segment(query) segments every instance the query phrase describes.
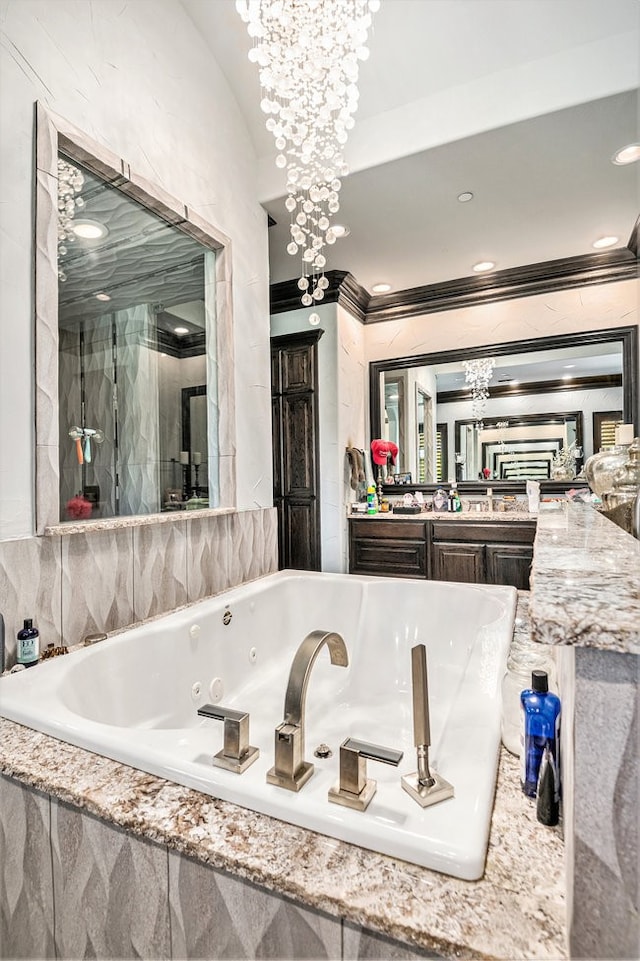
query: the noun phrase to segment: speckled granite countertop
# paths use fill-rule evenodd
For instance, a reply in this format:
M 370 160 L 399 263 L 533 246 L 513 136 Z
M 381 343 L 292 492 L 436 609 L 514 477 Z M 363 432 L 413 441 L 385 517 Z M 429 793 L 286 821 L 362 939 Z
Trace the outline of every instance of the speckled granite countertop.
M 566 953 L 563 848 L 559 828 L 545 828 L 536 821 L 534 804 L 519 791 L 518 760 L 502 750 L 485 876 L 477 883 L 459 880 L 302 829 L 158 778 L 82 750 L 12 722 L 0 718 L 0 769 L 2 773 L 90 812 L 125 829 L 291 897 L 307 905 L 446 957 L 472 959 L 565 959 Z M 515 634 L 527 632 L 527 595 L 521 592 Z
M 530 609 L 532 639 L 545 644 L 590 647 L 625 653 L 640 653 L 640 541 L 628 534 L 589 505 L 568 503 L 563 511 L 541 511 L 538 522 L 531 577 L 531 594 Z

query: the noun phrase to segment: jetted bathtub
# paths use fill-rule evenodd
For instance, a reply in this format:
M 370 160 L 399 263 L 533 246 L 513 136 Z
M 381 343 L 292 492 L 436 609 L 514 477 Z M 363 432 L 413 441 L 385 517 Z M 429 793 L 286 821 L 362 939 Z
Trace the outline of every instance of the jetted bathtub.
M 241 586 L 83 649 L 0 679 L 0 715 L 76 745 L 214 796 L 345 841 L 464 879 L 479 879 L 484 869 L 500 744 L 500 686 L 513 629 L 517 591 L 507 587 L 284 571 Z M 348 667 L 332 666 L 326 644 L 312 667 L 306 700 L 305 759 L 315 764 L 315 774 L 297 794 L 266 782 L 267 771 L 274 765 L 274 729 L 283 721 L 285 695 L 292 659 L 304 638 L 314 630 L 339 632 L 350 654 Z M 429 681 L 432 767 L 454 786 L 455 797 L 422 809 L 401 786 L 401 776 L 416 771 L 412 710 L 411 648 L 420 643 L 426 645 Z M 348 736 L 405 752 L 398 768 L 368 760 L 367 776 L 376 780 L 379 788 L 365 812 L 327 802 L 328 790 L 338 783 L 339 746 Z M 250 744 L 259 747 L 260 757 L 241 775 L 213 766 L 212 758 L 223 746 L 223 722 L 197 716 L 197 708 L 208 703 L 250 713 Z M 322 760 L 313 756 L 319 744 L 329 744 L 333 756 Z

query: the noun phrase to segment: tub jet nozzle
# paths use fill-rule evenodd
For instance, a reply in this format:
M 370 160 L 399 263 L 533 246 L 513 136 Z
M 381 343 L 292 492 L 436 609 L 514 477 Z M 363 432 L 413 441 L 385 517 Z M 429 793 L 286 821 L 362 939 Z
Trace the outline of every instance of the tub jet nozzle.
M 454 787 L 434 771 L 430 771 L 429 764 L 430 729 L 428 687 L 426 657 L 426 648 L 422 643 L 412 648 L 412 676 L 414 741 L 417 751 L 417 771 L 401 778 L 402 788 L 419 804 L 423 807 L 429 806 L 454 796 Z

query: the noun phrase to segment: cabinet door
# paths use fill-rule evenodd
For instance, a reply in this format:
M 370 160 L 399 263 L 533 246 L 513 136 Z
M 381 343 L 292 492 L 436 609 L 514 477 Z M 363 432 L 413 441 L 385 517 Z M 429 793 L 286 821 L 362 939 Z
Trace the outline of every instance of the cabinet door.
M 493 584 L 510 585 L 522 590 L 529 590 L 529 577 L 533 554 L 533 548 L 526 545 L 486 545 L 486 560 L 487 582 Z
M 485 583 L 485 547 L 481 544 L 472 544 L 440 542 L 432 544 L 432 578 L 436 580 L 442 580 L 467 583 Z

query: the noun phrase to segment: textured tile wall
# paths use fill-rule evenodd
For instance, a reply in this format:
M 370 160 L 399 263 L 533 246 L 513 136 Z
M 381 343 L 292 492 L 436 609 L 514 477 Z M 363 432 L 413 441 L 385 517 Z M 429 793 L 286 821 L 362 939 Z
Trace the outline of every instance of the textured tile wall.
M 575 651 L 575 731 L 573 873 L 574 880 L 572 914 L 570 921 L 570 949 L 572 958 L 637 958 L 640 941 L 640 928 L 638 916 L 638 812 L 640 808 L 640 764 L 638 758 L 640 731 L 638 715 L 638 682 L 640 678 L 640 659 L 638 655 L 607 652 L 583 648 Z
M 272 959 L 397 959 L 403 961 L 439 958 L 342 920 L 308 908 L 237 877 L 130 834 L 83 811 L 25 787 L 10 778 L 0 777 L 0 959 L 142 958 Z
M 144 958 L 165 959 L 171 957 L 169 913 L 167 899 L 167 851 L 163 847 L 138 838 L 67 805 L 52 800 L 51 835 L 53 858 L 55 936 L 57 956 L 61 958 Z
M 54 945 L 53 884 L 50 845 L 48 796 L 24 787 L 17 782 L 0 776 L 0 958 L 56 958 Z
M 169 856 L 169 892 L 173 956 L 182 958 L 281 959 L 341 959 L 341 922 L 266 891 L 248 882 L 171 852 Z
M 74 645 L 88 633 L 115 630 L 277 570 L 276 512 L 273 508 L 229 514 L 193 516 L 175 521 L 71 534 L 0 541 L 0 609 L 6 624 L 6 667 L 15 664 L 16 633 L 29 616 L 40 630 L 42 650 L 50 642 Z

